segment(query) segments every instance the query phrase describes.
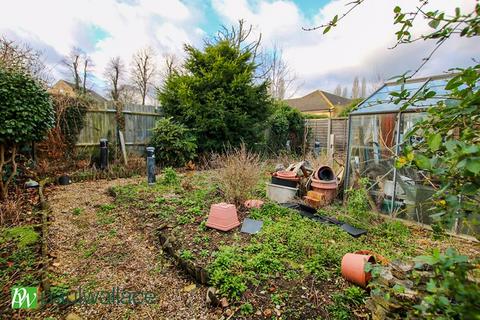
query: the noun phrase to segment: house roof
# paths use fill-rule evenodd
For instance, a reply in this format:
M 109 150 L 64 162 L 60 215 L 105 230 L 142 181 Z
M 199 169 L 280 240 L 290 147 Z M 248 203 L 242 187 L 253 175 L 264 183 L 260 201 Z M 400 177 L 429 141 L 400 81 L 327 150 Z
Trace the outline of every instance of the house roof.
M 300 98 L 288 99 L 285 100 L 286 103 L 302 112 L 317 111 L 328 111 L 338 106 L 344 106 L 349 104 L 352 100 L 339 96 L 320 90 L 316 90 Z
M 96 92 L 90 89 L 87 89 L 87 95 L 99 102 L 107 102 L 108 100 Z M 68 81 L 62 79 L 58 81 L 57 82 L 53 87 L 62 82 L 64 83 L 73 89 L 75 88 L 75 84 L 72 83 Z

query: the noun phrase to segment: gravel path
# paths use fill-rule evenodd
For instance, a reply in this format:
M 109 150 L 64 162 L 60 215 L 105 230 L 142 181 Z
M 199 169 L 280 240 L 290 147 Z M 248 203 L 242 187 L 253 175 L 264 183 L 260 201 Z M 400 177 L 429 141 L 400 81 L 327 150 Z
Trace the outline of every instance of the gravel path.
M 124 212 L 113 204 L 113 198 L 108 195 L 108 187 L 139 181 L 134 179 L 119 179 L 112 181 L 99 181 L 79 183 L 56 188 L 48 197 L 52 208 L 52 220 L 49 230 L 49 251 L 54 258 L 50 266 L 51 284 L 76 290 L 80 287 L 86 291 L 111 291 L 115 287 L 130 291 L 153 292 L 157 302 L 153 304 L 137 305 L 112 305 L 99 303 L 88 305 L 75 304 L 67 308 L 50 308 L 47 315 L 66 317 L 72 319 L 215 319 L 215 313 L 205 305 L 206 288 L 192 285 L 191 280 L 187 278 L 164 258 L 154 239 L 154 225 Z

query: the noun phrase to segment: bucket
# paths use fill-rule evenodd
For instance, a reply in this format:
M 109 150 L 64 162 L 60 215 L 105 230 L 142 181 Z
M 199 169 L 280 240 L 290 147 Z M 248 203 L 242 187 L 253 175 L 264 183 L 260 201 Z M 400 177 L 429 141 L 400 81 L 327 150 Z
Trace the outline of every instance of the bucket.
M 365 272 L 365 266 L 367 262 L 375 263 L 375 259 L 373 255 L 368 255 L 352 253 L 346 253 L 342 259 L 341 266 L 341 272 L 343 277 L 347 280 L 353 283 L 365 288 L 370 280 L 371 280 L 371 276 L 370 272 Z
M 278 185 L 276 184 L 266 183 L 267 189 L 267 197 L 272 200 L 278 203 L 285 203 L 291 201 L 295 196 L 298 190 L 298 188 L 294 188 Z

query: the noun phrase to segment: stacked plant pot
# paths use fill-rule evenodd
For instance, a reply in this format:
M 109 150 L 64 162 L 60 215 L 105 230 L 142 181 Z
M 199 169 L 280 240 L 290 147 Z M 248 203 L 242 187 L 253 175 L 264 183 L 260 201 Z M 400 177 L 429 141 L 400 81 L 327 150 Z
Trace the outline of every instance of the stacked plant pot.
M 332 203 L 335 198 L 337 194 L 338 185 L 338 181 L 334 173 L 332 168 L 328 166 L 321 166 L 319 169 L 315 170 L 312 176 L 311 183 L 311 189 L 304 198 L 307 203 L 312 206 L 316 208 Z
M 272 174 L 272 178 L 271 183 L 267 183 L 267 195 L 270 199 L 280 203 L 288 202 L 293 199 L 298 191 L 298 184 L 300 180 L 295 171 L 279 171 Z

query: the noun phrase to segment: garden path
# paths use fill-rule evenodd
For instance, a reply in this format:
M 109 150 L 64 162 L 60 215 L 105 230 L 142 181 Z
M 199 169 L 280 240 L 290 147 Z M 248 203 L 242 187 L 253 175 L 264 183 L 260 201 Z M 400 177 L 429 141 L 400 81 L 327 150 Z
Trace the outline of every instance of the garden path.
M 106 319 L 210 319 L 216 317 L 205 305 L 206 288 L 194 286 L 164 258 L 155 241 L 155 226 L 133 215 L 127 215 L 117 208 L 108 192 L 108 187 L 135 182 L 135 179 L 119 179 L 112 181 L 103 180 L 90 182 L 76 183 L 66 186 L 58 187 L 48 196 L 52 210 L 49 231 L 49 253 L 54 257 L 48 269 L 52 286 L 95 291 L 110 291 L 115 287 L 130 291 L 149 291 L 155 294 L 158 303 L 147 305 L 111 305 L 105 304 L 81 305 L 77 304 L 67 308 L 48 308 L 49 316 L 68 315 L 73 319 Z

